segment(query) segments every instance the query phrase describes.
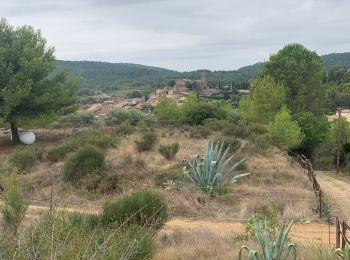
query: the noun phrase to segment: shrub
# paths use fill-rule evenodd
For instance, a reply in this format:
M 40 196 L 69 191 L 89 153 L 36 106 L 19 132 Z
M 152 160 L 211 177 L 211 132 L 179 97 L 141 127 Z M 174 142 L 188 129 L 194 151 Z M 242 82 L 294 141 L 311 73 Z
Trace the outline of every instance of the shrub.
M 38 159 L 35 153 L 30 149 L 18 149 L 14 151 L 10 158 L 10 162 L 17 167 L 19 171 L 23 172 L 27 172 L 28 171 L 33 167 L 34 167 L 37 162 Z
M 192 127 L 190 131 L 190 137 L 193 138 L 207 138 L 211 133 L 211 131 L 205 126 L 194 126 L 196 127 Z
M 132 126 L 136 126 L 138 122 L 142 121 L 143 120 L 147 125 L 148 126 L 156 123 L 156 118 L 153 114 L 141 112 L 141 111 L 133 109 L 132 110 L 118 109 L 112 109 L 107 115 L 106 120 L 105 118 L 105 123 L 110 126 L 120 125 L 123 122 L 128 120 Z
M 135 141 L 137 151 L 140 152 L 151 150 L 152 150 L 154 146 L 157 141 L 157 136 L 155 133 L 151 132 L 147 132 L 145 133 L 144 133 L 141 139 Z
M 79 111 L 66 116 L 65 116 L 60 119 L 56 125 L 60 126 L 61 127 L 85 127 L 91 125 L 95 122 L 95 117 L 93 113 L 84 111 Z
M 101 151 L 93 147 L 83 147 L 70 157 L 65 163 L 63 172 L 64 180 L 71 183 L 75 184 L 81 180 L 85 176 L 94 174 L 99 175 L 103 174 L 105 168 L 104 155 Z
M 215 140 L 214 139 L 214 143 L 222 143 L 223 145 L 223 149 L 225 150 L 229 148 L 229 152 L 231 153 L 235 153 L 241 146 L 241 141 L 238 139 L 234 137 L 220 137 Z
M 210 119 L 206 119 L 203 121 L 203 125 L 209 129 L 209 130 L 214 131 L 219 131 L 225 129 L 228 125 L 229 124 L 227 120 L 223 119 L 220 120 L 215 118 L 208 118 Z
M 181 181 L 183 176 L 181 164 L 180 167 L 176 167 L 161 171 L 154 176 L 154 181 L 156 186 L 162 187 L 163 186 L 168 182 L 172 183 Z
M 56 162 L 66 157 L 69 153 L 77 150 L 81 144 L 81 141 L 78 139 L 68 139 L 68 140 L 57 146 L 50 149 L 46 152 L 46 159 L 51 162 Z
M 240 121 L 237 123 L 231 123 L 226 126 L 224 130 L 224 134 L 228 136 L 233 136 L 241 138 L 244 138 L 248 136 L 248 128 L 246 124 L 244 122 Z
M 117 139 L 116 138 L 113 134 L 105 133 L 100 133 L 102 132 L 96 129 L 91 129 L 93 130 L 89 130 L 83 138 L 82 136 L 81 143 L 84 144 L 89 144 L 97 147 L 101 149 L 106 149 L 112 147 L 116 147 L 117 143 Z
M 224 183 L 223 182 L 223 173 L 230 174 L 228 173 L 233 173 L 236 168 L 244 161 L 244 159 L 237 162 L 231 167 L 228 167 L 228 165 L 233 156 L 229 157 L 227 155 L 229 147 L 225 150 L 223 150 L 224 144 L 219 142 L 215 143 L 213 141 L 206 144 L 205 149 L 205 154 L 203 159 L 198 155 L 193 156 L 192 160 L 184 160 L 185 166 L 183 169 L 184 176 L 186 180 L 198 186 L 203 192 L 211 193 L 219 189 L 220 191 Z M 235 175 L 231 180 L 231 183 L 235 183 L 240 178 L 248 175 L 249 173 Z
M 159 149 L 159 153 L 168 160 L 173 160 L 175 157 L 177 153 L 179 148 L 179 144 L 178 143 L 174 143 L 170 145 L 161 145 Z
M 5 223 L 5 228 L 9 229 L 12 232 L 16 234 L 19 227 L 24 217 L 28 206 L 24 196 L 18 191 L 13 189 L 9 193 L 6 198 L 4 208 L 2 209 L 2 213 L 3 219 Z
M 9 240 L 5 238 L 0 241 L 0 248 L 4 248 L 1 253 L 5 259 L 11 259 L 15 258 L 22 259 L 37 259 L 40 255 L 40 259 L 49 259 L 53 257 L 63 259 L 128 259 L 132 260 L 145 259 L 152 259 L 155 251 L 155 242 L 153 236 L 146 230 L 141 227 L 133 226 L 117 229 L 99 225 L 99 216 L 60 212 L 55 214 L 46 214 L 26 231 L 21 238 Z
M 146 226 L 153 229 L 157 229 L 161 227 L 166 221 L 168 217 L 168 211 L 167 204 L 164 198 L 160 195 L 154 192 L 147 190 L 134 192 L 120 199 L 115 202 L 106 202 L 103 208 L 102 219 L 104 224 L 115 223 L 119 225 L 126 223 L 129 225 L 135 225 Z
M 315 148 L 313 152 L 312 159 L 314 168 L 318 170 L 331 170 L 335 169 L 336 165 L 336 154 L 337 154 L 336 150 L 336 146 L 331 143 L 322 143 Z
M 127 119 L 126 121 L 122 122 L 120 126 L 118 127 L 117 128 L 117 133 L 124 135 L 128 135 L 132 134 L 134 129 L 133 127 Z

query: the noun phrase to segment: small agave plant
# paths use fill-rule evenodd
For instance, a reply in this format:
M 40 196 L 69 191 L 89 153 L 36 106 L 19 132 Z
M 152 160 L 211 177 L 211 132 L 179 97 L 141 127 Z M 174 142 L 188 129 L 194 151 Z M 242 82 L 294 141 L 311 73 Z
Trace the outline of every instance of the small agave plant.
M 290 243 L 286 246 L 287 241 L 288 239 L 288 235 L 292 226 L 293 220 L 287 227 L 285 223 L 282 225 L 278 233 L 277 241 L 275 242 L 271 241 L 268 230 L 268 224 L 266 218 L 264 225 L 263 232 L 261 232 L 260 227 L 256 219 L 253 219 L 254 231 L 260 247 L 262 254 L 262 258 L 257 251 L 250 249 L 248 246 L 244 245 L 241 248 L 237 259 L 239 260 L 243 259 L 242 257 L 244 250 L 248 255 L 248 260 L 284 260 L 288 259 L 288 257 L 293 255 L 292 259 L 296 259 L 296 247 L 294 243 Z
M 245 159 L 239 161 L 235 163 L 231 166 L 229 164 L 233 157 L 234 156 L 228 156 L 229 147 L 225 150 L 223 149 L 224 145 L 224 142 L 215 142 L 211 141 L 206 144 L 205 149 L 205 154 L 203 159 L 199 155 L 195 155 L 191 160 L 184 160 L 185 167 L 184 165 L 183 171 L 185 179 L 193 183 L 199 187 L 204 191 L 211 193 L 215 189 L 221 188 L 223 184 L 223 174 L 226 173 L 228 174 L 233 172 L 239 165 L 245 161 Z M 236 175 L 231 179 L 231 183 L 235 183 L 241 178 L 245 176 L 249 175 L 249 173 L 245 173 Z

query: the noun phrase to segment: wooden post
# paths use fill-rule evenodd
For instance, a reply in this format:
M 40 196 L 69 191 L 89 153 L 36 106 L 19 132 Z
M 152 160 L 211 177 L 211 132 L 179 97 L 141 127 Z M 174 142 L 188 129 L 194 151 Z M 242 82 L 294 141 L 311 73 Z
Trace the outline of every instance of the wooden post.
M 339 219 L 340 218 L 336 217 L 336 248 L 339 248 L 340 246 L 340 226 Z
M 337 126 L 338 124 L 337 139 L 337 165 L 336 170 L 337 168 L 337 174 L 339 174 L 340 168 L 340 157 L 341 135 L 341 128 L 340 130 L 341 124 L 341 108 L 339 108 L 338 111 L 338 119 Z
M 321 212 L 319 212 L 321 220 L 322 218 L 322 192 L 320 188 L 319 189 L 319 208 L 320 206 L 319 211 Z

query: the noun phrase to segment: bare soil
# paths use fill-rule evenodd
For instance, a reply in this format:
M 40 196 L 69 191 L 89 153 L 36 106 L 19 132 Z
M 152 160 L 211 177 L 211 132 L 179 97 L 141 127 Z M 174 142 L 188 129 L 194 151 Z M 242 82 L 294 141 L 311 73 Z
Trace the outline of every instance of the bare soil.
M 346 221 L 350 222 L 350 180 L 346 178 L 338 176 L 333 173 L 329 172 L 324 172 L 318 171 L 316 176 L 321 188 L 326 194 L 331 205 L 333 209 L 333 214 L 341 218 Z

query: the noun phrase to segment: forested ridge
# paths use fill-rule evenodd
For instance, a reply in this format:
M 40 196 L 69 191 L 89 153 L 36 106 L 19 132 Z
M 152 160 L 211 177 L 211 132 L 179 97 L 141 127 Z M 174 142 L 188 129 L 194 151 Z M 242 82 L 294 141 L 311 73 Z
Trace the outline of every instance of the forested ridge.
M 234 85 L 240 86 L 241 83 L 247 82 L 253 80 L 258 72 L 263 68 L 264 63 L 260 62 L 252 65 L 245 66 L 237 70 L 224 71 L 220 70 L 215 71 L 201 70 L 186 72 L 179 72 L 162 68 L 128 63 L 115 63 L 88 61 L 68 61 L 58 60 L 56 63 L 56 71 L 60 71 L 63 68 L 67 68 L 72 76 L 77 76 L 81 77 L 84 87 L 107 90 L 113 90 L 133 88 L 154 88 L 162 86 L 172 79 L 199 79 L 204 71 L 210 84 L 215 86 Z M 329 71 L 332 67 L 337 66 L 350 67 L 350 52 L 344 53 L 334 53 L 321 56 L 326 70 Z

